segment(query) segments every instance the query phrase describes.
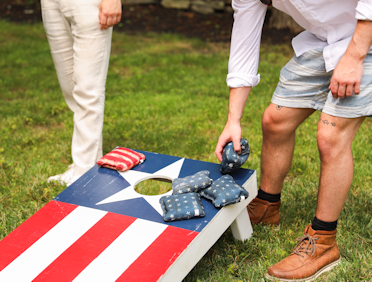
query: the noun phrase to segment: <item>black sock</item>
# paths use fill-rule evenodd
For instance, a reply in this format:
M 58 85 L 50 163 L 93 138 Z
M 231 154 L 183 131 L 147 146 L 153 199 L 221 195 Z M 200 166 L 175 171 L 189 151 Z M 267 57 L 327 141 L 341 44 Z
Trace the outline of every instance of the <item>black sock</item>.
M 267 193 L 260 189 L 259 188 L 257 198 L 263 200 L 274 203 L 275 202 L 279 202 L 281 197 L 281 193 L 277 194 L 271 194 Z
M 320 220 L 315 216 L 312 222 L 312 229 L 315 230 L 333 231 L 334 230 L 337 228 L 337 220 L 333 222 L 325 222 Z

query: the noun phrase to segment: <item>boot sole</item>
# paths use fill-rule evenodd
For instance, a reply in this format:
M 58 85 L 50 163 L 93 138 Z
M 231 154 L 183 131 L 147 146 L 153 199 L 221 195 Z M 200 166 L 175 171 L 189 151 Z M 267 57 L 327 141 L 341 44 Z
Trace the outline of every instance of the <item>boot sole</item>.
M 327 265 L 321 269 L 313 275 L 309 277 L 305 278 L 297 279 L 288 279 L 280 278 L 272 276 L 267 273 L 265 273 L 265 277 L 270 280 L 272 281 L 289 282 L 295 282 L 293 281 L 302 282 L 309 282 L 314 280 L 322 274 L 331 270 L 341 262 L 341 256 L 339 259 Z

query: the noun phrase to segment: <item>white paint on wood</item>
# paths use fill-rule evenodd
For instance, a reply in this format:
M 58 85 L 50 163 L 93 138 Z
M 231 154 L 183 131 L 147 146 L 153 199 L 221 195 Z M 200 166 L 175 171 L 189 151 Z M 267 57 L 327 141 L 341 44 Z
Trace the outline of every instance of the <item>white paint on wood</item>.
M 72 281 L 77 282 L 90 282 L 115 281 L 156 239 L 168 226 L 167 225 L 141 219 L 137 219 L 95 259 Z
M 232 230 L 233 235 L 235 239 L 243 241 L 245 240 L 249 240 L 253 233 L 253 229 L 249 217 L 248 212 L 245 208 L 230 226 Z M 249 196 L 247 200 L 247 206 L 257 195 L 257 178 L 255 177 L 252 179 L 253 183 L 249 186 L 247 181 L 243 186 L 243 188 L 244 188 L 249 192 Z
M 108 213 L 103 211 L 79 206 L 63 219 L 47 233 L 25 251 L 3 270 L 0 273 L 0 281 L 31 281 L 36 277 L 52 262 L 102 218 Z M 70 230 L 70 232 L 65 232 L 66 230 Z
M 253 233 L 253 231 L 249 217 L 246 209 L 244 209 L 234 221 L 231 225 L 230 227 L 232 231 L 234 238 L 241 241 L 248 240 L 249 240 Z
M 130 185 L 130 186 L 111 196 L 101 201 L 97 205 L 126 200 L 143 197 L 161 216 L 163 213 L 159 200 L 162 196 L 167 195 L 171 195 L 172 191 L 159 195 L 144 195 L 137 193 L 134 189 L 137 184 L 143 181 L 150 179 L 165 179 L 173 181 L 174 179 L 178 177 L 184 161 L 184 158 L 181 159 L 154 173 L 149 173 L 132 170 L 129 170 L 124 172 L 120 172 L 120 174 Z

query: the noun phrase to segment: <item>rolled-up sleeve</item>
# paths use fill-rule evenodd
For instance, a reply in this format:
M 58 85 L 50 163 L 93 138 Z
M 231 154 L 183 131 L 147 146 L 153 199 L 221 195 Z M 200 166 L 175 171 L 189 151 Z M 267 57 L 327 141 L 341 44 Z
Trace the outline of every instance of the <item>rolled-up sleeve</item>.
M 356 8 L 356 19 L 361 20 L 365 20 L 372 21 L 372 0 L 360 0 Z
M 259 53 L 262 29 L 267 7 L 258 0 L 233 0 L 232 4 L 234 11 L 234 21 L 232 33 L 231 45 L 228 69 L 228 73 L 226 81 L 228 86 L 232 88 L 241 87 L 256 86 L 260 80 L 260 75 L 257 74 L 259 61 Z

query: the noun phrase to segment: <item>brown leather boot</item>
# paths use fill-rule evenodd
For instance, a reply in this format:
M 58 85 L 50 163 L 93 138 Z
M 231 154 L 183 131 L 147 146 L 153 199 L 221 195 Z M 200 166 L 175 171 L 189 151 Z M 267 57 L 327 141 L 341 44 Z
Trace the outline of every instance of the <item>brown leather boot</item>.
M 272 225 L 279 225 L 280 219 L 280 215 L 279 210 L 281 203 L 281 201 L 273 203 L 264 200 L 258 199 L 257 197 L 251 201 L 247 207 L 248 212 L 250 219 L 252 223 L 257 224 L 261 223 L 267 225 L 271 224 Z
M 290 255 L 286 258 L 269 268 L 268 273 L 265 274 L 266 278 L 270 280 L 281 281 L 312 281 L 324 272 L 329 271 L 341 261 L 339 250 L 336 241 L 336 230 L 332 231 L 317 231 L 313 230 L 310 223 L 305 229 L 304 236 L 297 238 L 298 243 Z

